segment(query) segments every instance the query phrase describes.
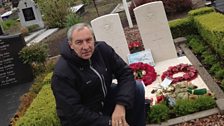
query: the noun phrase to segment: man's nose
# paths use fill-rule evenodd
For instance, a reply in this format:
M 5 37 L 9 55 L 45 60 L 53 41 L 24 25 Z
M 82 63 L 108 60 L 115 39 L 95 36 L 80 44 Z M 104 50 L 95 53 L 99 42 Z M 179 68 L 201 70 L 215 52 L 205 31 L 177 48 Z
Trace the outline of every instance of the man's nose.
M 84 43 L 83 41 L 83 49 L 88 49 L 89 48 L 89 44 L 85 41 Z

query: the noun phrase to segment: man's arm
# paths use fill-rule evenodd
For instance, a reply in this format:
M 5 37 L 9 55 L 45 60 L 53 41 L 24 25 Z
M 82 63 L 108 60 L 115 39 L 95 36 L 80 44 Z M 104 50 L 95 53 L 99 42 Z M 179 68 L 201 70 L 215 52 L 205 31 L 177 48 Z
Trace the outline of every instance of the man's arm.
M 109 121 L 110 117 L 104 116 L 98 113 L 92 111 L 87 108 L 81 104 L 80 97 L 78 93 L 69 83 L 71 83 L 68 78 L 62 78 L 55 75 L 53 75 L 52 80 L 52 89 L 55 97 L 57 110 L 57 113 L 60 119 L 63 126 L 83 126 L 87 125 L 96 126 L 105 126 L 109 125 Z
M 117 104 L 116 105 L 114 111 L 112 114 L 112 126 L 122 125 L 123 126 L 128 126 L 128 123 L 126 121 L 126 117 L 125 112 L 126 114 L 125 106 Z

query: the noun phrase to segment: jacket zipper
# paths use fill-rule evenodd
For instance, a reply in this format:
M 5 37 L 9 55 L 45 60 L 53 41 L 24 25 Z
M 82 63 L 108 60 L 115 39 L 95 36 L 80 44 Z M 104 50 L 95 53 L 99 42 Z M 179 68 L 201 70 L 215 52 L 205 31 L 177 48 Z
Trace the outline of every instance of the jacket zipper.
M 104 81 L 103 78 L 100 76 L 100 74 L 98 73 L 97 70 L 95 69 L 92 66 L 90 63 L 90 68 L 92 71 L 94 71 L 95 74 L 99 77 L 101 83 L 101 87 L 102 87 L 103 93 L 105 98 L 106 97 L 106 93 L 107 93 L 106 86 Z M 91 63 L 91 62 L 90 62 Z

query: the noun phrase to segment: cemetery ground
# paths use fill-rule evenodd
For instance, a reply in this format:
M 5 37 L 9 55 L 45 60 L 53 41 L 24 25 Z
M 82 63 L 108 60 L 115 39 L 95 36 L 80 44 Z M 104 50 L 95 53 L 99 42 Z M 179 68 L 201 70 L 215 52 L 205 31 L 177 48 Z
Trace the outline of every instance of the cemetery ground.
M 50 49 L 49 52 L 49 57 L 53 57 L 58 55 L 59 54 L 59 50 L 60 44 L 62 41 L 66 41 L 66 29 L 60 29 L 59 31 L 53 34 L 44 40 L 41 42 L 43 42 L 48 44 Z M 179 124 L 177 125 L 179 126 L 185 125 L 184 126 L 198 125 L 202 126 L 207 125 L 224 125 L 224 116 L 219 114 L 215 114 L 208 117 L 200 119 L 191 120 L 191 121 Z M 130 42 L 137 41 L 141 41 L 141 38 L 137 27 L 135 24 L 134 28 L 128 28 L 127 22 L 125 19 L 124 13 L 122 11 L 120 14 L 121 18 L 125 33 L 128 43 Z M 121 2 L 116 0 L 112 2 L 111 1 L 107 1 L 112 5 L 102 2 L 97 3 L 99 11 L 100 15 L 108 14 L 116 5 L 117 3 L 115 2 Z M 83 20 L 88 22 L 93 19 L 97 17 L 97 15 L 92 15 L 97 13 L 93 12 L 95 11 L 95 9 L 91 4 L 90 7 L 86 7 L 86 11 L 83 15 Z M 169 20 L 187 16 L 186 15 L 186 12 L 178 15 L 173 15 L 167 18 L 171 19 Z
M 212 114 L 210 116 L 198 119 L 194 119 L 183 123 L 177 124 L 175 125 L 178 126 L 211 126 L 215 125 L 220 126 L 224 125 L 224 116 L 220 114 Z M 59 54 L 59 50 L 58 50 L 60 43 L 60 42 L 65 41 L 67 40 L 65 39 L 61 40 L 61 36 L 65 35 L 66 30 L 65 29 L 61 29 L 63 30 L 60 30 L 56 33 L 55 33 L 44 41 L 46 41 L 50 42 L 51 41 L 54 43 L 48 43 L 51 49 L 49 54 L 51 55 L 49 56 L 56 56 Z M 140 41 L 141 43 L 141 38 L 137 27 L 135 24 L 133 28 L 129 28 L 126 20 L 122 20 L 122 25 L 123 23 L 124 29 L 124 30 L 128 44 L 130 42 L 136 41 Z M 186 16 L 186 12 L 184 12 L 184 13 L 176 15 L 171 15 L 173 16 L 168 17 L 168 19 L 173 20 L 171 19 L 181 18 Z M 56 40 L 60 40 L 60 41 L 55 41 L 56 38 Z M 53 40 L 53 41 L 50 39 L 55 39 Z M 120 18 L 122 19 L 122 17 Z M 56 42 L 58 43 L 55 43 Z

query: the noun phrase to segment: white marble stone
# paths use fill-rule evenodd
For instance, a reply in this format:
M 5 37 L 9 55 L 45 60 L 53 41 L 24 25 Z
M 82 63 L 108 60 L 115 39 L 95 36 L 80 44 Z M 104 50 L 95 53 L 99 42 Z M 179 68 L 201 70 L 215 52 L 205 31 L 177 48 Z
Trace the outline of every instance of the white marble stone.
M 83 6 L 84 8 L 84 4 L 80 4 L 75 6 L 70 7 L 70 9 L 73 13 L 77 13 L 77 11 L 79 11 Z
M 45 31 L 46 31 L 46 29 L 43 29 L 39 30 L 30 34 L 30 35 L 24 37 L 25 42 L 28 43 L 29 42 L 39 35 Z
M 152 90 L 157 88 L 162 81 L 161 78 L 162 73 L 168 69 L 168 67 L 177 65 L 181 63 L 187 64 L 191 64 L 191 63 L 186 56 L 182 56 L 182 57 L 175 58 L 159 62 L 157 62 L 157 63 L 154 68 L 155 68 L 155 70 L 159 76 L 157 76 L 157 78 L 152 84 L 145 87 L 145 97 L 150 98 L 154 98 L 155 100 L 155 94 L 151 94 L 151 92 Z M 205 88 L 209 90 L 209 89 L 205 83 L 200 76 L 200 74 L 197 78 L 191 81 L 194 85 L 198 86 L 198 88 Z M 183 73 L 182 73 L 178 73 L 180 74 L 176 76 L 181 76 L 181 74 L 183 75 Z
M 11 9 L 10 11 L 8 11 L 2 14 L 1 17 L 1 18 L 5 18 L 9 17 L 12 13 Z
M 32 44 L 38 43 L 42 41 L 44 39 L 52 34 L 58 30 L 58 28 L 51 28 L 53 29 L 49 29 L 45 31 L 39 35 L 34 39 L 27 44 L 27 46 L 30 46 Z
M 115 14 L 110 14 L 99 17 L 91 21 L 91 24 L 97 41 L 105 41 L 108 45 L 112 46 L 115 50 L 121 57 L 123 60 L 127 62 L 127 56 L 129 53 L 129 51 L 127 41 L 124 32 L 119 15 L 117 13 Z
M 156 1 L 158 2 L 151 2 L 140 6 L 135 8 L 134 11 L 139 31 L 145 48 L 148 49 L 148 48 L 152 50 L 152 54 L 155 61 L 156 62 L 158 62 L 177 57 L 176 51 L 171 33 L 169 27 L 168 22 L 163 5 L 164 4 L 160 1 Z
M 38 7 L 33 0 L 20 0 L 19 5 L 18 3 L 19 13 L 19 18 L 22 26 L 26 27 L 28 26 L 35 25 L 35 24 L 39 25 L 40 28 L 44 28 L 44 23 L 42 19 L 42 16 Z

